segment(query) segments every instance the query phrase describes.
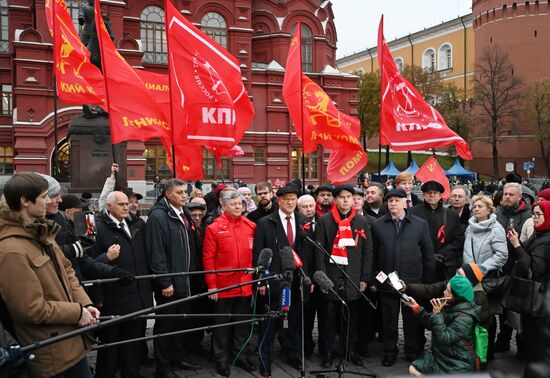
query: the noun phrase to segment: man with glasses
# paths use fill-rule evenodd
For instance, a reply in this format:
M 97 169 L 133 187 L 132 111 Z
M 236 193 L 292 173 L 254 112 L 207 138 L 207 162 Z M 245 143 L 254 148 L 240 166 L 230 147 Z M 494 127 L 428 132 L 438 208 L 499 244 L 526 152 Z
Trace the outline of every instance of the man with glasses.
M 262 218 L 274 212 L 278 209 L 277 203 L 274 199 L 273 188 L 271 184 L 267 181 L 263 181 L 257 183 L 255 187 L 255 192 L 257 197 L 258 203 L 258 208 L 247 215 L 247 218 L 256 224 Z

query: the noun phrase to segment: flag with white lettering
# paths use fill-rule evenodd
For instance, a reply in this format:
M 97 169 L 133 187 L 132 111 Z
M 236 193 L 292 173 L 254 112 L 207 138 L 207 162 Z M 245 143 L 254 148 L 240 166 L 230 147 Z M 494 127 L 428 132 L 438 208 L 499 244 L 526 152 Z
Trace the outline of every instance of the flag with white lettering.
M 449 128 L 439 112 L 432 106 L 427 103 L 417 89 L 401 75 L 385 42 L 383 32 L 383 15 L 379 23 L 378 41 L 378 58 L 381 75 L 380 139 L 382 144 L 390 145 L 395 151 L 405 151 L 435 148 L 454 145 L 458 153 L 462 158 L 470 160 L 472 156 L 468 145 L 462 138 Z
M 146 86 L 144 81 L 119 53 L 109 35 L 103 21 L 100 8 L 100 2 L 96 1 L 94 5 L 97 32 L 99 44 L 101 51 L 101 57 L 106 89 L 109 100 L 108 109 L 112 143 L 114 144 L 129 140 L 138 140 L 145 141 L 157 137 L 167 144 L 171 144 L 172 134 L 169 119 L 169 107 L 159 105 L 154 95 Z M 164 88 L 165 83 L 159 83 L 160 88 Z M 154 83 L 148 87 L 155 87 Z
M 241 140 L 254 117 L 254 109 L 243 84 L 239 61 L 223 47 L 196 27 L 188 20 L 167 0 L 165 6 L 170 80 L 174 125 L 174 143 L 179 144 L 188 142 L 206 146 L 218 146 L 231 147 Z
M 64 0 L 46 0 L 45 9 L 47 25 L 53 40 L 53 48 L 54 66 L 56 81 L 56 89 L 59 99 L 69 104 L 81 105 L 86 104 L 92 104 L 106 106 L 105 88 L 101 71 L 90 62 L 90 53 L 81 40 L 76 30 Z

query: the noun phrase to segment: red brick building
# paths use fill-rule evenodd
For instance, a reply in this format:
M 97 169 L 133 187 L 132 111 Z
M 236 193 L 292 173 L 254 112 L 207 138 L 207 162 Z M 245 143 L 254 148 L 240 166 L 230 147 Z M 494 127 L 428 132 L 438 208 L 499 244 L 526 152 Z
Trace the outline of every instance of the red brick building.
M 473 12 L 474 18 L 473 25 L 475 33 L 475 50 L 476 62 L 482 55 L 484 50 L 489 47 L 498 46 L 500 50 L 506 53 L 514 68 L 513 74 L 520 78 L 525 85 L 534 80 L 550 77 L 550 1 L 545 1 L 473 0 Z M 505 176 L 505 164 L 509 162 L 516 163 L 516 168 L 519 173 L 526 175 L 522 163 L 530 161 L 534 158 L 537 166 L 535 174 L 546 175 L 538 144 L 533 140 L 534 128 L 525 115 L 520 112 L 517 117 L 503 128 L 502 142 L 499 146 L 499 168 L 500 176 Z M 492 174 L 492 162 L 491 144 L 478 141 L 471 144 L 474 159 L 470 165 L 470 169 L 486 174 Z
M 301 176 L 299 169 L 301 162 L 300 144 L 291 128 L 288 113 L 281 93 L 287 52 L 291 34 L 298 20 L 303 21 L 303 68 L 315 80 L 320 83 L 343 112 L 356 114 L 357 94 L 356 77 L 339 73 L 334 69 L 337 37 L 330 0 L 175 0 L 176 7 L 193 22 L 223 45 L 240 60 L 243 77 L 256 111 L 256 116 L 240 145 L 247 155 L 224 164 L 225 178 L 254 182 L 265 179 L 286 180 Z M 80 114 L 80 108 L 58 102 L 58 156 L 54 156 L 52 53 L 52 41 L 48 32 L 44 12 L 44 0 L 0 0 L 0 81 L 2 93 L 0 121 L 0 173 L 8 174 L 16 170 L 32 170 L 52 174 L 52 159 L 59 159 L 62 179 L 67 179 L 69 162 L 68 157 L 67 129 L 70 119 Z M 133 65 L 160 72 L 167 72 L 163 0 L 101 0 L 102 8 L 110 13 L 115 42 L 123 56 Z M 146 182 L 158 174 L 169 175 L 164 150 L 158 141 L 145 142 L 128 142 L 128 179 L 131 186 L 143 190 Z M 326 180 L 326 157 L 320 152 L 306 156 L 306 177 L 316 182 Z M 204 166 L 207 179 L 218 179 L 212 156 L 204 152 Z M 81 0 L 65 0 L 78 28 L 78 11 Z

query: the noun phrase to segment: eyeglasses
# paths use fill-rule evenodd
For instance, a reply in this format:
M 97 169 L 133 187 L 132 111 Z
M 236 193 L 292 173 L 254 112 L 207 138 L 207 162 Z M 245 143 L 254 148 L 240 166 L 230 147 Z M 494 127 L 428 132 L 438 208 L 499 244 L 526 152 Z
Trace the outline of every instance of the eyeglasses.
M 533 214 L 532 212 L 532 217 L 535 218 L 541 218 L 539 217 L 544 216 L 544 213 L 542 213 L 534 212 Z

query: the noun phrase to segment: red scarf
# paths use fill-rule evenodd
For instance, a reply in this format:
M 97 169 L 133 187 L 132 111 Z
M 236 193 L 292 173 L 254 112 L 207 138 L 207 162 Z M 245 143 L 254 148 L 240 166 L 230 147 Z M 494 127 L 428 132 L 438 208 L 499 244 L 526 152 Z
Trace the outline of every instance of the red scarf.
M 333 244 L 331 252 L 331 262 L 341 265 L 348 265 L 347 246 L 355 246 L 356 244 L 353 238 L 353 235 L 351 227 L 351 222 L 355 215 L 355 209 L 352 208 L 349 217 L 342 220 L 336 206 L 334 206 L 331 211 L 333 217 L 338 226 L 337 232 Z
M 547 230 L 545 229 L 550 229 L 550 201 L 543 201 L 537 203 L 532 206 L 533 212 L 535 208 L 535 207 L 539 207 L 540 209 L 544 214 L 544 216 L 545 220 L 543 224 L 539 226 L 534 226 L 535 231 L 540 232 Z

